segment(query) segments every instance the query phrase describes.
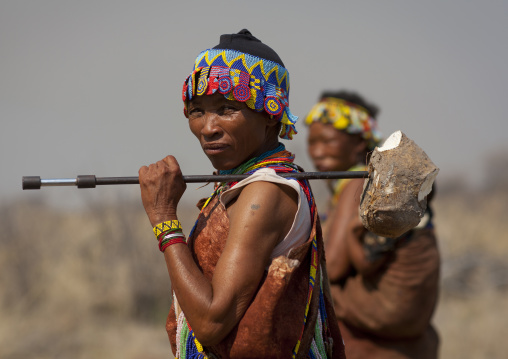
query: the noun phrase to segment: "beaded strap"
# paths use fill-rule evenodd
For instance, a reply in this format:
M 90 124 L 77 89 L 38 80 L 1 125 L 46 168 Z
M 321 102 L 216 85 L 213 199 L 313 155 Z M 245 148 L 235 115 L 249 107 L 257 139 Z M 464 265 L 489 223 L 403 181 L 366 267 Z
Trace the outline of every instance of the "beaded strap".
M 316 278 L 317 269 L 319 264 L 318 261 L 317 240 L 317 236 L 314 236 L 312 243 L 311 260 L 310 270 L 309 277 L 309 286 L 307 299 L 304 318 L 303 319 L 303 325 L 300 334 L 299 338 L 295 346 L 293 351 L 292 358 L 294 359 L 298 353 L 301 342 L 307 321 L 307 318 L 310 307 L 314 287 Z
M 169 220 L 171 221 L 167 221 L 157 224 L 154 228 L 153 226 L 153 231 L 157 239 L 158 239 L 160 234 L 163 232 L 170 230 L 177 229 L 182 229 L 181 224 L 178 220 Z

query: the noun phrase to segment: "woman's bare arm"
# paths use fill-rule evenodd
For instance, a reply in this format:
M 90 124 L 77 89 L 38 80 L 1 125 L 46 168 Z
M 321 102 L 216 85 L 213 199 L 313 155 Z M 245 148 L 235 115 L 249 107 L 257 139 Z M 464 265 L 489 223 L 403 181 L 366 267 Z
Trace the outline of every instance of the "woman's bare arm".
M 362 273 L 368 273 L 377 269 L 384 260 L 369 261 L 364 253 L 363 242 L 367 230 L 363 227 L 359 214 L 359 206 L 360 198 L 363 186 L 363 180 L 357 180 L 353 180 L 345 186 L 337 204 L 328 220 L 330 222 L 325 238 L 325 248 L 327 264 L 327 269 L 329 278 L 332 283 L 340 281 L 349 275 L 352 269 Z

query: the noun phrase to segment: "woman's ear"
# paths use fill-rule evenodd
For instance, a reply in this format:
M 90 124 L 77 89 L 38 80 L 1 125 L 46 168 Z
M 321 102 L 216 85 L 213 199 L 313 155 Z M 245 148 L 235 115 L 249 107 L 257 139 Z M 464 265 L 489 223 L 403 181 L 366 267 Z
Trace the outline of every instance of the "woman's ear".
M 355 144 L 352 152 L 356 154 L 357 156 L 357 161 L 364 163 L 368 151 L 367 146 L 367 142 L 360 136 L 359 136 L 356 144 Z
M 360 138 L 360 139 L 355 147 L 355 150 L 360 153 L 364 153 L 367 149 L 367 142 L 362 138 Z
M 274 116 L 270 115 L 267 114 L 267 123 L 269 127 L 272 127 L 277 125 L 281 123 L 276 119 L 275 120 Z
M 280 122 L 271 115 L 267 114 L 266 113 L 267 133 L 273 133 L 277 139 L 281 130 L 282 124 L 281 122 Z

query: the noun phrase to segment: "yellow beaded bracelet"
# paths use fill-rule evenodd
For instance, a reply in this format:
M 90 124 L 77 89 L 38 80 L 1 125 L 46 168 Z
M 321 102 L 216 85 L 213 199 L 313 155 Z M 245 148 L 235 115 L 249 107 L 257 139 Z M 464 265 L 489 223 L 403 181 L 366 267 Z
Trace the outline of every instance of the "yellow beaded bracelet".
M 173 229 L 181 229 L 181 223 L 177 220 L 169 220 L 171 221 L 167 221 L 157 224 L 154 228 L 153 226 L 153 231 L 156 237 L 158 238 L 159 234 L 165 231 L 167 231 Z

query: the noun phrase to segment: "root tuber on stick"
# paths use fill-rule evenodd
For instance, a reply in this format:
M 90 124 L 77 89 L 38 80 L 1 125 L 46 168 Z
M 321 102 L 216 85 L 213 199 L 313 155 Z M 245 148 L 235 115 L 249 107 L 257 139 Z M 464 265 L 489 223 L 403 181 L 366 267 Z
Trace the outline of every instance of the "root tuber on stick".
M 418 225 L 425 212 L 427 205 L 427 196 L 432 190 L 432 186 L 439 170 L 421 148 L 401 131 L 396 131 L 384 143 L 382 147 L 376 147 L 372 154 L 368 168 L 369 176 L 365 181 L 360 203 L 360 215 L 363 225 L 369 230 L 381 236 L 392 238 L 396 238 Z

